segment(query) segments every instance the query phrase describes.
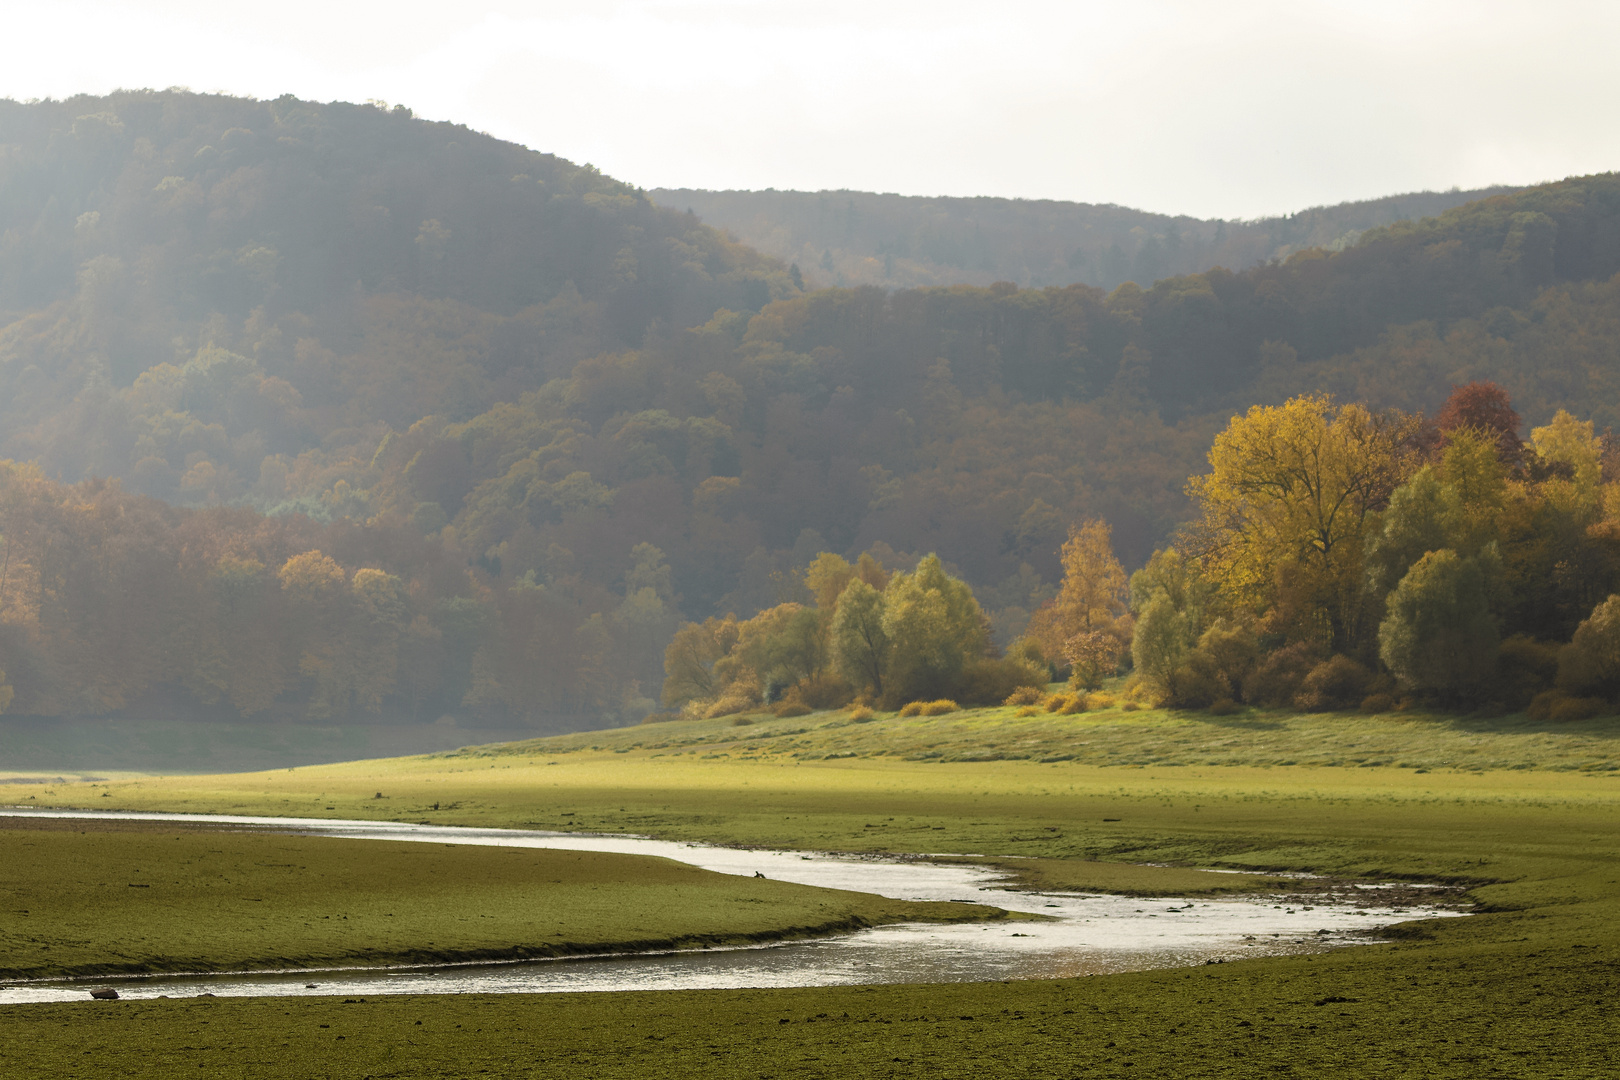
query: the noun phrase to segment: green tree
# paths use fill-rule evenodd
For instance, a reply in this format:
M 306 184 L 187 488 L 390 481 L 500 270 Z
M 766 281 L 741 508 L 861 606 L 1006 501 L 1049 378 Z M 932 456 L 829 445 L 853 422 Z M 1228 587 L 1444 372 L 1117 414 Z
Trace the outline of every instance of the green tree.
M 1410 568 L 1388 600 L 1388 613 L 1379 628 L 1380 655 L 1386 665 L 1407 684 L 1455 700 L 1477 697 L 1490 687 L 1499 637 L 1497 622 L 1490 609 L 1490 576 L 1498 570 L 1493 547 L 1479 557 L 1464 557 L 1447 548 L 1427 553 Z
M 890 643 L 889 674 L 885 682 L 885 698 L 895 703 L 945 695 L 970 662 L 986 655 L 989 643 L 983 616 L 968 584 L 947 574 L 937 556 L 930 553 L 911 574 L 895 574 L 884 593 L 883 630 Z
M 835 671 L 858 691 L 868 692 L 880 699 L 885 693 L 885 674 L 888 664 L 889 640 L 885 625 L 885 595 L 865 582 L 857 579 L 849 581 L 838 598 L 830 630 L 830 649 Z

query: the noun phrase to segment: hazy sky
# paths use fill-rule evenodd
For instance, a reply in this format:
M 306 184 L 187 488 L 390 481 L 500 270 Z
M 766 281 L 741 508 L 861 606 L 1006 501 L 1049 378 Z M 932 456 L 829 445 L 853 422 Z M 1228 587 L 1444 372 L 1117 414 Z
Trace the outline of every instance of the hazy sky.
M 7 58 L 0 68 L 0 95 L 20 99 L 171 85 L 257 96 L 390 101 L 597 167 L 640 186 L 851 188 L 921 194 L 1029 196 L 1104 202 L 1203 216 L 1256 216 L 1401 191 L 1530 182 L 1620 167 L 1619 3 L 1576 0 L 1437 2 L 1286 0 L 1052 2 L 640 0 L 556 3 L 293 0 L 228 6 L 215 0 L 3 0 Z

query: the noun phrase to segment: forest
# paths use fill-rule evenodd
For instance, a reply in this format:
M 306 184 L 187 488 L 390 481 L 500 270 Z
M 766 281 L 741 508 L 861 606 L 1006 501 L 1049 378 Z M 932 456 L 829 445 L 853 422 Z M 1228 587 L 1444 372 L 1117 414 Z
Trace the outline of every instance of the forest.
M 1518 189 L 1495 187 L 1468 191 L 1420 192 L 1303 210 L 1292 214 L 1254 220 L 1197 218 L 1152 213 L 1120 206 L 1028 199 L 901 196 L 858 191 L 721 191 L 651 188 L 647 194 L 660 205 L 692 211 L 752 248 L 798 266 L 813 287 L 876 286 L 887 289 L 1009 282 L 1026 289 L 1083 284 L 1111 290 L 1130 280 L 1144 285 L 1172 276 L 1202 273 L 1218 266 L 1241 270 L 1315 247 L 1340 251 L 1371 229 L 1433 216 L 1458 205 Z
M 878 596 L 920 576 L 968 589 L 975 608 L 957 643 L 986 661 L 980 694 L 1001 687 L 1065 581 L 1065 540 L 1085 521 L 1106 521 L 1120 566 L 1163 568 L 1161 549 L 1209 562 L 1185 527 L 1208 520 L 1202 489 L 1186 487 L 1233 416 L 1327 394 L 1374 417 L 1439 415 L 1455 386 L 1492 381 L 1537 431 L 1564 409 L 1592 427 L 1593 446 L 1615 422 L 1620 179 L 1599 175 L 1502 194 L 1257 266 L 1117 286 L 810 289 L 805 275 L 593 169 L 381 106 L 258 101 L 167 91 L 0 105 L 0 450 L 8 459 L 1 510 L 0 658 L 16 715 L 94 715 L 156 706 L 263 717 L 497 715 L 549 726 L 633 722 L 666 697 L 665 651 L 683 625 L 743 624 L 786 603 L 812 613 L 826 648 L 838 597 L 821 602 L 808 576 L 823 555 L 845 561 Z M 1583 594 L 1551 612 L 1502 609 L 1504 635 L 1563 642 L 1592 611 Z M 1379 669 L 1377 604 L 1319 647 Z M 1258 643 L 1294 642 L 1256 592 L 1243 594 Z M 1528 450 L 1503 483 L 1547 485 Z M 888 701 L 908 676 L 864 688 Z M 1050 636 L 1041 661 L 1066 664 Z M 123 616 L 91 618 L 110 597 Z

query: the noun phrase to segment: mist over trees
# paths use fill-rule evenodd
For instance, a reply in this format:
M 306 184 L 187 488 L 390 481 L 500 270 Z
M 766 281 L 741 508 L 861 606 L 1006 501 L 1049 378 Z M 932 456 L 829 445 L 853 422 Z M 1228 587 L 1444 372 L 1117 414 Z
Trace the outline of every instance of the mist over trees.
M 1366 413 L 1333 417 L 1376 443 L 1389 410 L 1436 413 L 1456 384 L 1492 380 L 1538 430 L 1564 408 L 1601 431 L 1616 423 L 1620 180 L 1595 176 L 1480 200 L 1431 219 L 1372 230 L 1341 251 L 1303 250 L 1278 263 L 1118 286 L 801 289 L 789 268 L 595 170 L 386 107 L 141 92 L 29 104 L 0 101 L 0 452 L 13 461 L 0 517 L 9 563 L 0 631 L 13 713 L 86 714 L 183 701 L 221 715 L 430 717 L 445 712 L 586 724 L 637 719 L 682 679 L 709 701 L 718 662 L 737 648 L 783 678 L 808 664 L 884 700 L 897 680 L 887 589 L 937 555 L 937 574 L 970 590 L 992 655 L 1028 633 L 1045 663 L 1121 664 L 1135 631 L 1117 580 L 1077 594 L 1064 570 L 1108 556 L 1137 569 L 1203 507 L 1184 487 L 1234 413 L 1329 393 Z M 824 554 L 846 561 L 869 593 L 839 621 L 838 594 L 810 572 Z M 1332 609 L 1365 659 L 1380 622 L 1341 597 Z M 1524 631 L 1566 637 L 1604 596 L 1582 597 Z M 1089 654 L 1040 610 L 1052 600 L 1092 619 Z M 1155 631 L 1194 650 L 1201 642 L 1175 600 Z M 127 589 L 152 600 L 97 627 L 91 614 Z M 1467 574 L 1446 569 L 1413 596 L 1464 596 Z M 1199 587 L 1158 555 L 1149 567 L 1172 597 Z M 1345 587 L 1330 559 L 1304 577 L 1329 600 Z M 1083 522 L 1108 522 L 1106 541 L 1065 548 Z M 1413 565 L 1388 554 L 1386 596 Z M 88 658 L 117 645 L 123 658 L 97 674 Z M 741 646 L 726 635 L 775 611 Z M 684 639 L 687 659 L 668 669 L 666 647 Z M 1480 549 L 1442 544 L 1482 568 Z M 1390 533 L 1389 553 L 1419 544 Z
M 1027 289 L 1082 284 L 1111 290 L 1130 280 L 1145 286 L 1166 277 L 1204 272 L 1218 266 L 1239 270 L 1312 248 L 1343 249 L 1371 229 L 1438 214 L 1455 206 L 1517 189 L 1495 187 L 1471 191 L 1421 192 L 1304 210 L 1290 215 L 1254 220 L 1208 220 L 1151 213 L 1119 206 L 1022 199 L 922 197 L 852 191 L 715 191 L 695 189 L 652 189 L 647 194 L 660 205 L 692 212 L 753 248 L 798 266 L 805 280 L 815 287 L 875 286 L 890 289 L 966 284 L 986 286 L 1005 280 Z

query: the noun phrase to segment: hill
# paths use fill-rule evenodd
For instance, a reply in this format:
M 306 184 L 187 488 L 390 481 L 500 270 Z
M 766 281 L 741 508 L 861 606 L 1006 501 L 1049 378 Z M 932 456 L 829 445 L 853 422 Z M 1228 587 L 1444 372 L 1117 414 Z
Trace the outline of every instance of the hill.
M 1620 177 L 1585 177 L 1479 200 L 1430 218 L 1373 229 L 1342 250 L 1305 249 L 1280 262 L 1120 286 L 799 289 L 788 268 L 596 171 L 453 126 L 367 106 L 137 92 L 0 107 L 0 452 L 27 462 L 0 475 L 0 662 L 16 692 L 13 711 L 69 716 L 190 703 L 212 715 L 464 717 L 470 724 L 623 722 L 653 708 L 669 636 L 681 622 L 806 599 L 801 571 L 818 552 L 869 553 L 894 570 L 933 550 L 973 586 L 1004 642 L 1057 583 L 1057 548 L 1070 522 L 1106 516 L 1127 566 L 1139 565 L 1191 512 L 1182 488 L 1232 410 L 1320 388 L 1407 410 L 1435 408 L 1453 382 L 1495 378 L 1534 424 L 1564 406 L 1603 425 L 1619 422 Z
M 647 195 L 662 206 L 690 211 L 751 247 L 795 265 L 813 286 L 908 288 L 960 284 L 989 285 L 1003 280 L 1028 289 L 1081 283 L 1111 290 L 1130 280 L 1145 286 L 1168 276 L 1202 273 L 1217 266 L 1240 269 L 1287 257 L 1308 248 L 1343 249 L 1370 229 L 1432 216 L 1458 205 L 1518 189 L 1495 187 L 1470 191 L 1420 192 L 1303 210 L 1296 213 L 1254 220 L 1209 220 L 1147 212 L 1114 205 L 997 198 L 918 197 L 855 191 L 714 191 L 694 189 L 651 189 Z

